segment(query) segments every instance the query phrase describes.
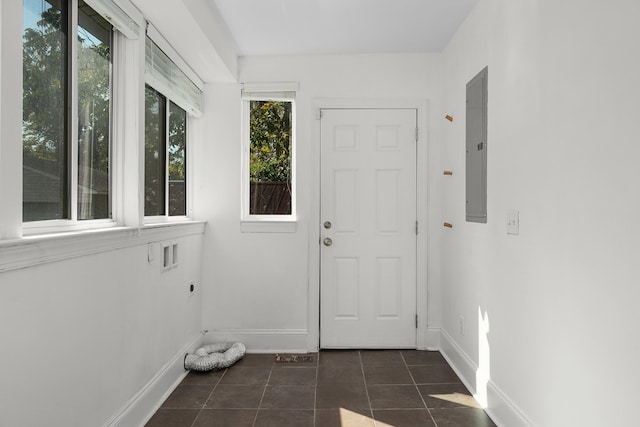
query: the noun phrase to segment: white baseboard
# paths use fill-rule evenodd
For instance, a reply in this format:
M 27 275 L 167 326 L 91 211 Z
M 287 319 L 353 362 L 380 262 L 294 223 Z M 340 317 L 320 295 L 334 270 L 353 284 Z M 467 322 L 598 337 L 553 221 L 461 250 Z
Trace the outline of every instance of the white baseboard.
M 241 342 L 247 347 L 247 353 L 307 353 L 308 343 L 308 330 L 290 329 L 238 330 L 211 330 L 205 334 L 204 343 L 208 344 L 216 342 Z
M 426 350 L 435 351 L 440 350 L 441 346 L 440 344 L 441 328 L 437 327 L 428 327 L 426 335 Z
M 534 427 L 535 425 L 516 405 L 498 386 L 489 379 L 486 386 L 486 398 L 487 406 L 485 410 L 497 426 L 508 427 Z M 479 368 L 476 364 L 462 349 L 446 331 L 441 330 L 440 349 L 445 358 L 463 382 L 476 397 L 478 397 L 478 391 L 476 385 L 476 374 Z
M 192 352 L 201 345 L 202 340 L 202 336 L 199 336 L 183 347 L 122 409 L 119 413 L 115 414 L 113 418 L 105 424 L 105 427 L 119 427 L 142 426 L 149 420 L 170 394 L 180 383 L 188 373 L 184 368 L 184 358 L 186 353 Z
M 497 425 L 502 426 L 513 426 L 534 427 L 535 425 L 509 398 L 505 393 L 501 390 L 491 381 L 487 385 L 487 399 L 489 403 L 489 407 L 487 411 L 493 420 L 494 419 Z
M 476 393 L 476 374 L 478 367 L 475 363 L 450 336 L 446 331 L 441 330 L 440 350 L 442 354 L 465 384 L 472 392 Z

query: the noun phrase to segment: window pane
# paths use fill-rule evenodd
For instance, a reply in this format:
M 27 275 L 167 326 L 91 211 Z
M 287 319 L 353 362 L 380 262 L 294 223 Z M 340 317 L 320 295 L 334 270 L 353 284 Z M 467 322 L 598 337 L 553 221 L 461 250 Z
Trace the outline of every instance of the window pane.
M 186 215 L 186 133 L 187 115 L 185 110 L 170 102 L 169 127 L 169 145 L 168 149 L 169 163 L 169 215 Z
M 165 97 L 155 90 L 147 85 L 145 88 L 145 216 L 165 215 L 165 167 L 166 163 L 165 159 L 166 111 L 166 101 Z
M 250 215 L 291 215 L 291 195 L 292 191 L 291 170 L 292 105 L 289 101 L 249 101 L 250 115 L 249 133 L 250 141 Z
M 110 218 L 110 180 L 109 175 L 111 70 L 111 25 L 81 0 L 78 5 L 78 179 L 78 219 Z
M 29 221 L 68 218 L 67 127 L 67 73 L 68 53 L 67 44 L 68 24 L 68 15 L 65 1 L 24 0 L 23 32 L 23 221 Z

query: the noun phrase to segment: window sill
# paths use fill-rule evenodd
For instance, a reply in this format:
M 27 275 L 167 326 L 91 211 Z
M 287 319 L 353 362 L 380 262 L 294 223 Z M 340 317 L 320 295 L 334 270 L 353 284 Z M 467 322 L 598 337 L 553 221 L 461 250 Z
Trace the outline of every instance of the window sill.
M 242 220 L 240 224 L 241 232 L 246 233 L 295 233 L 297 229 L 297 220 L 289 218 L 283 219 L 260 219 L 252 219 Z
M 118 228 L 118 224 L 111 219 L 100 219 L 98 220 L 84 220 L 80 221 L 62 220 L 52 220 L 28 222 L 24 223 L 22 233 L 25 238 L 29 238 L 41 236 L 48 236 L 86 232 L 114 228 Z
M 192 235 L 203 234 L 206 223 L 197 221 L 178 222 L 148 225 L 138 227 L 115 227 L 49 234 L 42 234 L 24 237 L 20 239 L 0 241 L 0 273 L 8 271 L 26 268 L 37 265 L 80 257 L 103 252 L 141 245 L 163 240 L 167 240 Z
M 145 226 L 149 226 L 171 224 L 188 222 L 192 222 L 190 218 L 186 216 L 145 216 L 143 222 Z

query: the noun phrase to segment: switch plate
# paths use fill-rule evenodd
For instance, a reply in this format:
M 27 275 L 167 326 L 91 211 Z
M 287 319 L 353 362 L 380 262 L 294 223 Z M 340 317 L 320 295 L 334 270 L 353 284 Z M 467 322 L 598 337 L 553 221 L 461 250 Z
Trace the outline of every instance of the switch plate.
M 515 235 L 519 235 L 519 211 L 515 210 L 510 210 L 507 214 L 507 234 Z

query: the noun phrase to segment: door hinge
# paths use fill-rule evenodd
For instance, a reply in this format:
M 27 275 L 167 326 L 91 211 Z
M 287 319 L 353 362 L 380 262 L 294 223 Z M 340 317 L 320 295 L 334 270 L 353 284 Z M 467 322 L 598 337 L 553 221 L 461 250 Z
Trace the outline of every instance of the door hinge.
M 417 330 L 418 327 L 418 316 L 416 313 L 415 318 L 415 326 Z
M 415 139 L 417 143 L 419 140 L 419 129 L 417 126 L 415 129 Z
M 416 219 L 415 228 L 415 232 L 417 236 L 419 232 L 419 223 Z

